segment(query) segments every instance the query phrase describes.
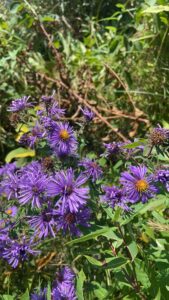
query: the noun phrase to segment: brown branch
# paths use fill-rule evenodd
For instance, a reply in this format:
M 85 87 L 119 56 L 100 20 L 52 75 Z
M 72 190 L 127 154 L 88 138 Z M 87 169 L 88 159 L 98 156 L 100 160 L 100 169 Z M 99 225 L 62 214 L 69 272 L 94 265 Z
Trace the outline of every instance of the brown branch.
M 57 79 L 50 78 L 50 77 L 44 74 L 38 73 L 38 74 L 42 76 L 47 80 L 53 82 L 59 86 L 67 90 L 67 91 L 70 96 L 70 97 L 75 99 L 80 103 L 84 105 L 90 109 L 90 110 L 94 112 L 97 117 L 105 124 L 110 128 L 112 132 L 116 134 L 118 137 L 124 141 L 127 141 L 127 138 L 121 133 L 117 131 L 116 130 L 107 120 L 107 119 L 100 114 L 97 110 L 96 108 L 89 104 L 90 100 L 86 99 L 83 99 L 83 97 L 77 94 L 77 92 L 73 90 L 62 81 Z
M 133 100 L 128 90 L 128 88 L 127 84 L 123 82 L 117 73 L 111 68 L 110 67 L 109 65 L 105 64 L 106 69 L 107 69 L 112 76 L 113 77 L 115 77 L 119 82 L 126 92 L 126 93 L 128 96 L 129 101 L 131 104 L 135 113 L 136 109 L 136 108 Z

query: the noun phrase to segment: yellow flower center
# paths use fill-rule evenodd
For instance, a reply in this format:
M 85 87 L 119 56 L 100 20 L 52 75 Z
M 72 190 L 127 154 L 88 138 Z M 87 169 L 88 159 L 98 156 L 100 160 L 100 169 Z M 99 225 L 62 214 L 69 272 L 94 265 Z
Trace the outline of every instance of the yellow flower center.
M 69 134 L 67 130 L 63 129 L 64 130 L 61 130 L 59 134 L 60 138 L 63 138 L 61 139 L 65 140 L 69 139 Z
M 12 214 L 12 210 L 11 209 L 7 209 L 9 210 L 6 210 L 6 214 L 11 215 Z
M 144 192 L 148 189 L 149 185 L 146 180 L 142 179 L 140 180 L 138 180 L 135 185 L 138 192 Z

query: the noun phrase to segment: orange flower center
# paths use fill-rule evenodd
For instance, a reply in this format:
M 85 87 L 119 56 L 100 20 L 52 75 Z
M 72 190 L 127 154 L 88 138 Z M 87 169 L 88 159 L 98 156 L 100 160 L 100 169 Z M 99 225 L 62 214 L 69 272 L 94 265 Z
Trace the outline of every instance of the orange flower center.
M 6 213 L 9 215 L 13 214 L 12 213 L 12 211 L 13 210 L 10 209 L 6 210 Z
M 149 185 L 146 180 L 142 179 L 140 180 L 138 180 L 135 185 L 136 185 L 136 188 L 138 192 L 144 192 L 148 189 Z
M 61 139 L 65 140 L 69 139 L 69 134 L 67 130 L 63 129 L 64 130 L 61 130 L 59 134 L 60 138 L 63 138 Z

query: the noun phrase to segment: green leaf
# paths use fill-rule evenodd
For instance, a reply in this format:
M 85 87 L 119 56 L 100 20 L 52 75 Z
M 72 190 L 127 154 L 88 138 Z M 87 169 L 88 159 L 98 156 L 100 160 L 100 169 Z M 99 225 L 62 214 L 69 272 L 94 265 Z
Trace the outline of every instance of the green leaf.
M 129 247 L 127 247 L 132 257 L 133 262 L 138 253 L 138 248 L 136 243 L 134 242 L 136 241 L 132 241 L 128 246 Z
M 11 161 L 12 159 L 17 158 L 33 157 L 35 156 L 35 152 L 34 150 L 22 148 L 21 147 L 16 149 L 8 153 L 5 159 L 6 163 L 12 162 Z
M 107 264 L 103 267 L 106 269 L 113 269 L 120 268 L 130 262 L 129 261 L 129 260 L 124 257 L 116 257 L 114 258 L 107 258 L 105 259 L 106 263 Z
M 160 289 L 159 289 L 157 294 L 155 298 L 153 299 L 156 300 L 161 300 L 161 293 Z
M 110 230 L 110 228 L 109 227 L 105 227 L 105 228 L 100 229 L 90 233 L 90 234 L 84 236 L 77 239 L 75 239 L 65 244 L 67 245 L 71 245 L 81 243 L 87 241 L 91 239 L 93 239 L 104 234 Z
M 145 139 L 141 139 L 141 140 L 131 143 L 130 143 L 126 145 L 122 146 L 122 148 L 125 148 L 130 149 L 135 148 L 142 145 L 146 143 L 146 140 Z
M 20 300 L 29 300 L 30 299 L 29 294 L 28 288 L 25 293 L 21 296 Z
M 77 278 L 77 283 L 76 287 L 77 295 L 78 300 L 84 300 L 83 292 L 83 288 L 84 282 L 86 279 L 85 273 L 84 272 L 82 268 L 81 271 L 78 273 Z
M 9 295 L 5 295 L 1 296 L 4 297 L 1 299 L 6 300 L 15 300 L 14 297 L 15 296 Z
M 98 299 L 100 300 L 107 299 L 108 293 L 108 291 L 104 288 L 97 282 L 96 281 L 92 281 L 92 285 L 95 285 L 93 286 L 97 288 L 94 289 L 94 293 L 97 298 Z
M 84 255 L 84 256 L 92 265 L 99 266 L 103 266 L 103 263 L 94 258 L 90 256 Z
M 51 286 L 49 281 L 47 289 L 47 300 L 51 300 Z
M 142 14 L 154 14 L 163 12 L 167 11 L 168 13 L 169 9 L 169 5 L 155 5 L 157 6 L 152 6 L 142 11 Z

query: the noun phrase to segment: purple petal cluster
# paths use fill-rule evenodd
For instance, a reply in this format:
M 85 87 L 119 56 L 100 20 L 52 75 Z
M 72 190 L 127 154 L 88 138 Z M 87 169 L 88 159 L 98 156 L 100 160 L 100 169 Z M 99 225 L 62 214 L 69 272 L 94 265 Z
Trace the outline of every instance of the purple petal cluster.
M 24 97 L 19 99 L 13 100 L 8 110 L 11 112 L 19 112 L 24 110 L 33 106 L 32 103 L 28 103 L 29 98 L 31 97 L 28 96 L 24 96 Z
M 77 299 L 75 289 L 74 278 L 75 280 L 75 275 L 70 268 L 66 266 L 67 267 L 62 268 L 58 274 L 57 275 L 57 279 L 54 283 L 52 293 L 53 300 L 61 300 L 65 299 L 70 300 L 75 300 Z
M 149 140 L 153 147 L 154 146 L 158 146 L 163 145 L 168 141 L 169 137 L 169 130 L 161 127 L 159 124 L 158 127 L 154 128 L 150 133 L 149 136 Z
M 42 290 L 38 293 L 40 294 L 31 294 L 31 300 L 47 300 L 47 289 L 46 288 Z
M 164 185 L 165 185 L 166 188 L 169 193 L 169 170 L 165 168 L 163 169 L 161 169 L 157 171 L 156 177 L 157 181 L 158 181 Z
M 75 178 L 74 172 L 72 168 L 69 169 L 65 171 L 63 171 L 58 172 L 52 177 L 51 178 L 48 185 L 48 195 L 53 197 L 54 196 L 59 196 L 59 202 L 56 203 L 61 205 L 61 209 L 62 213 L 66 210 L 65 209 L 69 208 L 70 212 L 78 212 L 79 208 L 85 205 L 87 200 L 89 197 L 89 189 L 88 187 L 84 187 L 82 186 L 86 183 L 87 179 L 83 174 L 81 174 L 76 178 Z
M 89 122 L 93 120 L 95 116 L 95 113 L 93 111 L 86 107 L 82 108 L 84 109 L 81 108 L 82 114 L 83 112 L 83 116 L 84 116 L 86 121 Z
M 157 192 L 158 191 L 154 181 L 152 175 L 147 175 L 147 168 L 143 165 L 139 165 L 141 166 L 130 166 L 129 170 L 131 170 L 129 172 L 125 171 L 121 175 L 120 181 L 124 188 L 126 193 L 126 195 L 130 202 L 133 203 L 137 202 L 140 200 L 144 203 L 148 201 L 148 199 L 153 198 Z
M 52 130 L 50 132 L 49 138 L 49 143 L 54 152 L 60 157 L 64 157 L 69 155 L 73 155 L 76 153 L 77 147 L 77 142 L 73 129 L 69 124 L 70 123 L 63 123 L 59 122 L 54 125 L 56 126 L 52 126 Z
M 68 233 L 73 236 L 81 236 L 82 234 L 80 227 L 90 227 L 90 225 L 89 221 L 91 216 L 91 210 L 85 207 L 78 210 L 78 212 L 70 212 L 70 210 L 68 208 L 63 211 L 65 212 L 62 212 L 61 208 L 58 209 L 57 222 L 57 231 L 62 230 L 64 235 L 65 234 Z
M 40 208 L 42 204 L 46 199 L 46 195 L 48 183 L 48 179 L 47 175 L 42 172 L 40 167 L 38 163 L 33 165 L 29 166 L 22 171 L 22 176 L 20 177 L 19 186 L 19 190 L 18 197 L 19 201 L 21 204 L 25 204 L 30 202 L 32 203 L 32 207 L 36 207 Z
M 92 181 L 96 181 L 97 179 L 101 178 L 101 177 L 103 173 L 103 172 L 100 166 L 93 160 L 87 159 L 89 158 L 86 158 L 82 160 L 79 164 L 79 166 L 80 166 L 84 167 L 85 171 L 82 173 L 85 174 L 88 178 L 92 178 Z
M 29 255 L 35 255 L 39 253 L 39 252 L 32 249 L 33 246 L 31 240 L 28 241 L 28 243 L 24 237 L 21 242 L 9 239 L 2 253 L 2 257 L 7 260 L 10 265 L 14 268 L 16 268 L 20 262 L 27 260 Z
M 125 189 L 120 188 L 115 186 L 103 186 L 102 188 L 105 193 L 106 194 L 102 196 L 101 201 L 101 202 L 106 203 L 113 209 L 116 207 L 114 206 L 118 206 L 127 211 L 129 210 L 129 209 L 128 205 L 127 205 L 129 201 L 126 196 Z

